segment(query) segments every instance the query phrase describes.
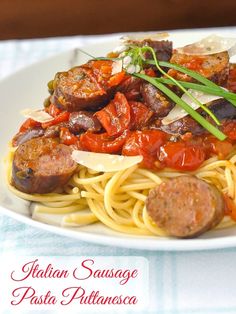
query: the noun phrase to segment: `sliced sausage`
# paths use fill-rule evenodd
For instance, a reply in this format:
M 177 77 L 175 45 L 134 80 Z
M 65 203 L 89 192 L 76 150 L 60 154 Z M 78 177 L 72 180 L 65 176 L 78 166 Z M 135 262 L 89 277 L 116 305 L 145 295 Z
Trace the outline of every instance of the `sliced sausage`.
M 114 94 L 115 86 L 109 86 L 109 79 L 111 78 L 112 66 L 112 61 L 99 61 L 91 61 L 84 65 L 75 67 L 66 72 L 61 72 L 56 74 L 53 85 L 54 85 L 54 92 L 51 100 L 60 108 L 71 112 L 75 111 L 79 111 L 84 109 L 89 110 L 95 110 L 103 106 L 107 102 L 109 101 Z
M 162 125 L 160 120 L 152 124 L 152 128 L 160 129 L 168 133 L 175 135 L 182 135 L 190 131 L 194 135 L 200 135 L 206 133 L 206 130 L 191 117 L 189 115 L 185 117 L 167 125 Z M 212 102 L 208 107 L 215 116 L 221 121 L 228 119 L 236 119 L 236 107 L 231 104 L 231 103 L 224 99 L 220 99 Z M 201 110 L 198 110 L 201 115 L 210 120 L 207 114 Z
M 83 130 L 86 131 L 88 130 L 92 132 L 99 132 L 102 128 L 102 126 L 96 116 L 91 112 L 84 111 L 80 111 L 78 112 L 72 112 L 70 115 L 69 123 L 69 127 L 70 131 L 74 134 L 78 134 L 79 133 Z
M 219 85 L 224 86 L 228 80 L 229 70 L 229 57 L 228 52 L 223 52 L 215 54 L 209 55 L 200 56 L 192 55 L 188 55 L 175 52 L 172 56 L 170 62 L 186 67 L 199 73 L 205 77 Z M 174 77 L 179 80 L 186 81 L 190 81 L 194 80 L 187 75 L 172 69 L 168 71 L 168 74 Z
M 166 182 L 161 183 L 159 186 L 150 191 L 146 202 L 147 210 L 150 216 L 159 227 L 162 228 L 171 236 L 183 238 L 190 238 L 198 236 L 206 231 L 215 227 L 222 219 L 224 215 L 224 201 L 221 193 L 213 186 L 193 176 L 188 176 L 186 175 L 173 178 Z
M 151 109 L 155 114 L 158 117 L 163 117 L 167 115 L 174 106 L 175 105 L 173 101 L 172 101 L 154 86 L 152 84 L 148 83 L 143 83 L 141 87 L 141 91 L 144 101 Z
M 141 47 L 148 46 L 153 48 L 155 52 L 156 56 L 159 61 L 169 61 L 172 55 L 172 42 L 167 40 L 165 40 L 155 41 L 150 39 L 146 39 L 142 41 L 138 41 L 132 40 L 128 41 L 128 43 Z M 147 52 L 145 56 L 147 58 L 153 58 L 151 54 L 152 53 Z
M 141 100 L 142 96 L 141 91 L 142 80 L 138 78 L 131 76 L 130 76 L 119 85 L 118 90 L 125 95 L 126 99 L 129 101 L 137 101 Z
M 148 39 L 146 41 L 145 39 L 142 43 L 143 46 L 149 46 L 153 48 L 156 54 L 157 60 L 160 61 L 169 61 L 172 55 L 173 46 L 171 41 L 165 40 L 159 41 L 155 41 Z M 152 57 L 151 55 L 150 53 L 150 57 Z
M 232 119 L 236 118 L 236 107 L 228 101 L 225 99 L 219 99 L 214 101 L 208 106 L 208 107 L 216 117 L 220 120 L 228 119 Z M 204 111 L 203 115 L 206 116 L 206 114 Z
M 183 135 L 188 132 L 190 132 L 194 135 L 201 135 L 207 132 L 202 126 L 191 117 L 189 116 L 187 116 L 167 125 L 162 125 L 160 122 L 158 129 L 160 129 L 165 132 L 176 136 Z
M 32 129 L 28 129 L 28 130 L 24 132 L 20 132 L 15 135 L 12 141 L 12 145 L 15 147 L 20 145 L 33 138 L 35 138 L 40 137 L 44 135 L 44 130 L 40 127 L 39 127 Z
M 60 132 L 61 128 L 65 128 L 69 129 L 69 122 L 61 122 L 61 123 L 54 125 L 53 125 L 49 127 L 45 130 L 44 137 L 49 138 L 59 138 L 60 134 Z
M 36 138 L 22 144 L 18 147 L 14 155 L 12 171 L 12 184 L 19 190 L 26 193 L 40 193 L 40 194 L 52 192 L 57 188 L 63 186 L 70 179 L 76 168 L 76 164 L 71 157 L 71 147 L 62 144 L 58 144 L 58 140 L 47 138 L 40 138 Z

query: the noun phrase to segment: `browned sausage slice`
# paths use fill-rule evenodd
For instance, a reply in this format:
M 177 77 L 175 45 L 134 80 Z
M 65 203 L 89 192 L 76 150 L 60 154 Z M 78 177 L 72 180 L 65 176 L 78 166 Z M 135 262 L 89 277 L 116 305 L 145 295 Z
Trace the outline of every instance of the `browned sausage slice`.
M 59 138 L 60 134 L 61 127 L 62 128 L 68 128 L 70 127 L 69 122 L 63 122 L 59 123 L 55 125 L 50 126 L 45 130 L 44 137 L 49 138 Z
M 52 96 L 52 101 L 60 108 L 71 112 L 75 111 L 79 111 L 84 109 L 89 110 L 94 110 L 99 108 L 109 101 L 114 94 L 115 86 L 111 86 L 109 82 L 112 75 L 112 61 L 106 60 L 100 60 L 96 61 L 91 61 L 84 65 L 75 67 L 66 72 L 57 73 L 54 80 L 54 92 Z
M 14 155 L 12 171 L 12 184 L 19 190 L 26 193 L 38 193 L 42 194 L 51 192 L 57 188 L 63 186 L 70 179 L 76 168 L 76 164 L 71 157 L 71 147 L 61 144 L 59 144 L 57 140 L 49 138 L 35 138 L 20 145 Z
M 186 67 L 199 73 L 205 77 L 219 85 L 224 86 L 227 81 L 229 73 L 229 57 L 228 52 L 223 52 L 210 55 L 201 56 L 193 55 L 188 55 L 175 52 L 172 56 L 170 62 Z M 186 81 L 190 81 L 193 79 L 183 73 L 179 72 L 172 69 L 167 73 L 179 80 Z
M 69 125 L 70 130 L 73 134 L 77 134 L 83 130 L 86 131 L 88 130 L 92 132 L 99 132 L 102 128 L 102 126 L 97 118 L 94 114 L 94 113 L 86 111 L 81 111 L 77 112 L 73 112 L 70 114 Z
M 35 128 L 31 128 L 27 130 L 24 132 L 18 132 L 14 137 L 12 141 L 13 148 L 14 147 L 16 147 L 34 138 L 40 137 L 44 135 L 44 131 L 41 127 L 37 127 Z
M 149 127 L 155 129 L 160 129 L 167 133 L 172 134 L 176 136 L 182 135 L 190 131 L 194 135 L 201 135 L 207 132 L 206 130 L 191 117 L 189 115 L 185 117 L 178 120 L 167 125 L 163 125 L 160 119 L 152 121 Z M 232 120 L 236 118 L 236 107 L 235 107 L 225 99 L 220 99 L 212 102 L 207 106 L 215 116 L 221 121 L 228 120 Z M 197 111 L 204 117 L 209 118 L 207 114 L 201 110 Z
M 150 191 L 149 195 L 146 202 L 147 210 L 150 216 L 158 226 L 162 228 L 171 236 L 186 238 L 195 237 L 216 226 L 222 219 L 224 215 L 224 202 L 221 193 L 213 186 L 193 176 L 189 176 L 180 176 L 169 180 L 169 181 L 161 183 L 158 187 Z
M 157 117 L 165 117 L 171 110 L 174 106 L 176 104 L 172 101 L 154 86 L 152 84 L 148 83 L 143 83 L 141 87 L 141 91 L 144 101 L 151 109 L 155 113 Z
M 156 56 L 159 61 L 169 61 L 172 55 L 172 51 L 173 45 L 171 41 L 165 40 L 157 40 L 145 39 L 141 41 L 132 40 L 128 40 L 128 43 L 134 45 L 141 47 L 143 47 L 147 46 L 152 47 L 155 52 Z M 151 59 L 152 57 L 151 53 L 149 52 L 145 54 L 145 56 L 147 59 Z

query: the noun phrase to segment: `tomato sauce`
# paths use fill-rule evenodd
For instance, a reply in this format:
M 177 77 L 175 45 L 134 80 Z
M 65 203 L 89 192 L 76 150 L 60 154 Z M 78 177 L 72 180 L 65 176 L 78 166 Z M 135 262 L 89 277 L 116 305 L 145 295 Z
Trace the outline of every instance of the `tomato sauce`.
M 140 96 L 141 84 L 141 80 L 127 75 L 123 71 L 112 75 L 112 61 L 90 61 L 90 67 L 93 66 L 94 77 L 97 83 L 102 87 L 105 83 L 111 86 L 119 86 L 110 98 L 113 98 L 105 106 L 101 105 L 97 111 L 92 113 L 101 126 L 101 131 L 82 130 L 81 132 L 73 132 L 71 127 L 70 112 L 58 108 L 51 98 L 51 104 L 44 110 L 54 118 L 50 121 L 45 123 L 36 122 L 31 119 L 27 119 L 22 125 L 19 132 L 25 132 L 30 129 L 41 128 L 45 131 L 49 128 L 60 125 L 58 138 L 60 142 L 66 145 L 73 145 L 81 149 L 94 152 L 113 154 L 122 154 L 127 156 L 142 155 L 143 159 L 141 166 L 146 168 L 158 170 L 167 167 L 181 171 L 193 171 L 199 168 L 205 160 L 216 154 L 220 159 L 226 158 L 231 151 L 236 140 L 236 120 L 224 120 L 220 130 L 228 137 L 225 141 L 220 141 L 209 134 L 194 137 L 191 131 L 186 133 L 182 136 L 174 137 L 160 130 L 156 127 L 152 128 L 150 122 L 155 117 L 155 113 L 146 103 L 139 101 L 146 98 Z M 205 57 L 186 57 L 178 63 L 197 72 L 201 72 L 205 61 Z M 227 88 L 236 93 L 236 65 L 231 65 Z M 152 68 L 145 69 L 145 73 L 151 77 L 158 75 Z M 168 74 L 174 73 L 173 68 Z
M 95 152 L 114 154 L 122 154 L 128 156 L 142 155 L 143 159 L 141 166 L 147 168 L 157 170 L 167 167 L 181 171 L 193 171 L 199 168 L 205 160 L 212 156 L 216 155 L 221 159 L 225 158 L 233 149 L 233 144 L 236 140 L 236 120 L 225 121 L 221 127 L 223 132 L 228 136 L 227 140 L 220 141 L 211 135 L 197 136 L 193 136 L 190 131 L 173 142 L 171 135 L 159 130 L 149 129 L 144 127 L 154 113 L 145 104 L 135 101 L 128 101 L 123 93 L 117 92 L 113 100 L 102 109 L 94 113 L 102 125 L 104 130 L 102 133 L 95 133 L 88 131 L 78 135 L 72 133 L 68 127 L 61 127 L 59 135 L 60 142 L 67 145 L 76 145 L 84 150 Z M 20 132 L 23 132 L 30 128 L 39 127 L 45 129 L 63 122 L 68 122 L 70 118 L 70 112 L 58 110 L 54 105 L 50 105 L 46 111 L 54 117 L 52 121 L 41 124 L 30 119 L 26 120 L 20 128 Z
M 182 66 L 183 66 L 191 70 L 198 71 L 196 72 L 201 72 L 202 70 L 202 65 L 204 61 L 204 58 L 195 56 L 195 57 L 190 60 L 187 62 L 183 62 Z

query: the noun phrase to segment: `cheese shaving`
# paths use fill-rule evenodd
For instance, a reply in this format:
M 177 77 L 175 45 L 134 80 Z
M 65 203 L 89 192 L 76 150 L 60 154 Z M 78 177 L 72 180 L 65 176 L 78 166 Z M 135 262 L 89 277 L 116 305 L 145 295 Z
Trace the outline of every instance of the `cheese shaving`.
M 167 125 L 176 121 L 188 115 L 188 114 L 183 108 L 176 104 L 174 108 L 170 111 L 168 115 L 162 119 L 162 123 L 163 125 Z M 187 91 L 202 104 L 207 104 L 213 101 L 219 99 L 224 97 L 222 97 L 208 94 L 203 92 L 190 89 Z M 197 110 L 200 106 L 190 98 L 187 94 L 183 94 L 181 98 L 184 101 L 195 110 Z
M 226 51 L 228 51 L 230 56 L 231 56 L 236 53 L 235 52 L 236 40 L 235 38 L 229 38 L 223 37 L 216 35 L 211 35 L 206 37 L 201 40 L 191 44 L 177 49 L 178 52 L 183 54 L 192 55 L 207 55 L 214 54 Z
M 128 156 L 116 155 L 101 153 L 96 153 L 84 151 L 76 150 L 75 149 L 72 153 L 72 159 L 79 164 L 84 166 L 95 171 L 102 172 L 113 172 L 127 169 L 139 163 L 143 160 L 143 156 Z
M 24 117 L 29 118 L 30 118 L 35 121 L 40 123 L 44 123 L 49 122 L 55 119 L 54 118 L 46 112 L 42 110 L 40 110 L 28 109 L 28 108 L 23 110 L 22 109 L 21 113 Z
M 111 75 L 114 75 L 118 73 L 122 72 L 123 67 L 123 63 L 122 60 L 116 60 L 118 61 L 114 61 L 112 64 L 112 70 Z

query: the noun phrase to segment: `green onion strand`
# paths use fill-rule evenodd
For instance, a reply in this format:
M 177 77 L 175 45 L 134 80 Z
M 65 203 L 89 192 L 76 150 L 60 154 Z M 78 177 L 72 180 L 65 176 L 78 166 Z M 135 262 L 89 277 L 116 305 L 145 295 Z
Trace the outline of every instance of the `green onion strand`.
M 178 81 L 181 85 L 187 88 L 204 92 L 205 93 L 212 95 L 215 95 L 223 98 L 228 99 L 236 100 L 236 94 L 222 89 L 222 90 L 217 89 L 214 87 L 209 87 L 205 85 L 189 82 L 182 81 Z M 174 85 L 172 81 L 170 79 L 166 79 L 162 77 L 156 77 L 155 79 L 159 82 L 164 83 L 162 84 Z
M 160 61 L 159 64 L 161 66 L 173 69 L 186 74 L 190 76 L 208 87 L 211 87 L 216 89 L 224 94 L 225 94 L 226 91 L 221 87 L 216 84 L 200 74 L 194 71 L 188 69 L 182 66 L 172 63 L 164 61 Z M 146 60 L 146 63 L 154 65 L 156 65 L 155 59 L 153 60 Z M 227 98 L 229 102 L 236 106 L 236 100 L 231 98 Z
M 191 99 L 209 115 L 217 125 L 219 125 L 221 124 L 217 117 L 204 105 L 199 101 L 181 85 L 181 84 L 162 69 L 159 64 L 160 64 L 157 59 L 156 56 L 154 49 L 150 47 L 145 47 L 147 50 L 151 52 L 154 60 L 154 64 L 157 68 L 163 75 L 167 77 L 177 86 Z
M 147 75 L 139 73 L 138 73 L 133 74 L 133 75 L 144 80 L 145 80 L 150 83 L 156 87 L 160 90 L 177 104 L 180 106 L 195 120 L 204 128 L 207 130 L 217 138 L 222 141 L 226 139 L 226 135 L 209 122 L 190 106 L 179 97 L 162 83 L 156 81 L 156 79 Z

